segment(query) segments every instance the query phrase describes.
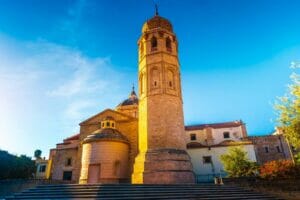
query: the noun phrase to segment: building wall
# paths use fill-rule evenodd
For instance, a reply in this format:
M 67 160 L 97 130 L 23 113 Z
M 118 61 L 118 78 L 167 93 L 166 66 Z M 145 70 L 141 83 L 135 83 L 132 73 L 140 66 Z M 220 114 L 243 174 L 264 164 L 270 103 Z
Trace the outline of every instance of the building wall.
M 77 156 L 78 150 L 77 148 L 72 148 L 68 149 L 57 149 L 56 152 L 55 156 L 53 157 L 52 172 L 52 179 L 55 180 L 63 180 L 63 172 L 66 171 L 72 171 L 72 181 L 77 181 L 78 179 L 79 174 L 75 172 L 77 171 L 75 169 L 76 167 L 78 162 L 81 162 L 79 161 Z M 73 159 L 72 160 L 72 162 L 71 166 L 66 166 L 66 161 L 69 158 Z
M 219 157 L 223 154 L 227 154 L 226 153 L 230 147 L 231 146 L 225 146 L 223 147 L 211 147 L 210 149 L 206 147 L 204 148 L 200 148 L 188 149 L 187 151 L 191 158 L 191 161 L 193 166 L 193 170 L 195 174 L 207 174 L 218 173 L 222 172 L 223 168 L 223 166 L 221 162 Z M 254 150 L 254 146 L 250 144 L 251 145 L 243 145 L 237 146 L 235 147 L 240 147 L 246 151 L 249 159 L 252 161 L 256 161 L 255 151 Z M 206 156 L 211 156 L 212 162 L 212 164 L 204 164 L 203 161 L 203 157 Z
M 292 159 L 289 147 L 283 135 L 269 135 L 267 136 L 258 136 L 248 137 L 248 139 L 252 141 L 255 147 L 255 151 L 258 163 L 262 164 L 266 162 L 274 160 L 287 159 Z
M 202 144 L 203 145 L 211 145 L 218 144 L 226 140 L 240 141 L 241 138 L 243 138 L 243 131 L 242 126 L 237 126 L 239 127 L 221 128 L 207 128 L 196 130 L 187 130 L 185 131 L 186 135 L 186 140 L 188 143 L 191 142 L 198 142 Z M 230 136 L 230 138 L 224 138 L 223 132 L 229 132 Z M 196 134 L 196 140 L 191 140 L 190 134 Z M 211 131 L 211 135 L 210 133 Z M 208 140 L 208 144 L 207 142 Z
M 128 144 L 122 142 L 110 141 L 97 141 L 84 144 L 83 143 L 82 161 L 81 159 L 82 165 L 80 179 L 80 183 L 88 183 L 90 166 L 93 165 L 100 165 L 100 170 L 98 176 L 98 181 L 104 183 L 119 182 L 119 179 L 127 179 L 129 176 L 130 178 L 128 168 L 129 164 L 128 162 L 129 148 Z M 119 162 L 120 171 L 116 172 L 115 166 L 116 162 Z

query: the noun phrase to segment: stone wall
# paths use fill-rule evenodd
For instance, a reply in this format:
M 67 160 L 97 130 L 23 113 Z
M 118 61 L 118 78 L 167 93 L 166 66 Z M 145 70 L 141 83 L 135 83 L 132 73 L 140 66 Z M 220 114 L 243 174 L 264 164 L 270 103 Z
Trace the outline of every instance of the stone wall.
M 253 142 L 254 146 L 255 152 L 257 159 L 258 164 L 262 164 L 266 162 L 274 160 L 287 159 L 292 159 L 289 147 L 285 139 L 282 135 L 269 135 L 267 136 L 252 136 L 247 138 Z

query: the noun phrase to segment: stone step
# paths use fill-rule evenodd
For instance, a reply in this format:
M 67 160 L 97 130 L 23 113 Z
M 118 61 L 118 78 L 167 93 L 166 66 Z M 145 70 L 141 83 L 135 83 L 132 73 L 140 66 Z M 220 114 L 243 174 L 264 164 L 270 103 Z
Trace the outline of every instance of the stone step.
M 151 191 L 195 191 L 206 191 L 210 192 L 227 191 L 232 191 L 232 192 L 236 191 L 240 191 L 242 189 L 236 188 L 210 188 L 206 189 L 200 188 L 158 188 L 155 189 L 151 188 L 143 188 L 139 189 L 135 188 L 130 188 L 126 189 L 122 188 L 110 188 L 106 189 L 96 188 L 86 188 L 66 189 L 49 189 L 45 188 L 43 189 L 30 189 L 23 191 L 26 192 L 52 192 L 63 191 L 67 192 L 74 191 L 78 191 L 105 192 L 112 192 L 117 191 L 121 192 L 132 191 L 146 191 L 144 192 Z
M 223 186 L 211 185 L 135 185 L 125 184 L 120 185 L 112 184 L 108 185 L 96 184 L 83 185 L 75 184 L 63 184 L 61 185 L 42 185 L 32 189 L 25 190 L 24 192 L 16 194 L 13 196 L 5 198 L 8 199 L 79 199 L 93 199 L 116 200 L 135 199 L 139 200 L 146 199 L 151 199 L 155 200 L 164 199 L 204 199 L 202 200 L 211 199 L 218 199 L 222 200 L 233 199 L 275 199 L 275 198 L 248 190 L 233 186 L 221 185 Z
M 227 196 L 219 195 L 192 195 L 188 194 L 182 195 L 176 195 L 169 194 L 165 195 L 149 195 L 145 196 L 141 195 L 136 196 L 130 195 L 132 196 L 119 196 L 103 197 L 95 195 L 91 195 L 69 196 L 64 195 L 62 196 L 22 196 L 10 198 L 7 199 L 93 199 L 112 200 L 116 200 L 135 199 L 186 199 L 190 198 L 197 199 L 220 199 L 218 200 L 230 199 L 276 199 L 274 198 L 263 195 L 258 195 L 254 194 L 250 195 L 231 195 Z
M 209 195 L 214 193 L 206 192 L 199 192 L 179 191 L 160 191 L 156 192 L 152 191 L 145 192 L 141 191 L 137 191 L 135 192 L 130 192 L 132 193 L 126 192 L 122 192 L 124 193 L 118 192 L 113 193 L 114 196 L 121 195 L 132 195 L 130 194 L 139 195 L 158 194 L 190 194 Z M 107 196 L 112 195 L 112 193 L 94 192 L 81 191 L 79 192 L 66 192 L 46 193 L 24 193 L 16 194 L 16 196 L 21 196 L 19 195 L 26 196 L 37 196 L 42 194 L 45 195 L 49 196 L 58 195 L 94 195 Z M 233 195 L 240 194 L 238 195 L 245 194 L 249 194 L 248 191 L 239 191 L 233 192 L 221 191 L 217 193 L 219 194 L 226 195 Z M 259 194 L 257 193 L 255 193 L 255 194 Z M 252 193 L 250 193 L 251 194 L 254 194 Z

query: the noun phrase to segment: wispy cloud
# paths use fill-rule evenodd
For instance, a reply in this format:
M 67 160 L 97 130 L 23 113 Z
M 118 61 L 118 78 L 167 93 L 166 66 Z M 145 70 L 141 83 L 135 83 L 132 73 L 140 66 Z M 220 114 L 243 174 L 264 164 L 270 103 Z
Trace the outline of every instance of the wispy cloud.
M 33 42 L 25 42 L 15 41 L 0 35 L 0 92 L 1 96 L 0 101 L 0 133 L 1 135 L 0 148 L 17 150 L 14 143 L 10 142 L 18 139 L 23 138 L 24 149 L 19 151 L 24 152 L 26 140 L 30 146 L 30 140 L 24 137 L 30 133 L 30 137 L 41 137 L 41 140 L 45 139 L 38 134 L 43 130 L 49 130 L 42 133 L 54 140 L 53 145 L 63 137 L 69 135 L 78 128 L 78 123 L 93 114 L 110 105 L 114 102 L 116 103 L 120 100 L 118 95 L 119 85 L 123 76 L 114 70 L 115 68 L 108 57 L 89 57 L 77 49 L 41 40 Z M 12 129 L 16 124 L 17 120 L 17 125 L 20 129 Z M 10 137 L 1 134 L 10 132 Z M 35 141 L 36 143 L 44 143 L 41 141 Z

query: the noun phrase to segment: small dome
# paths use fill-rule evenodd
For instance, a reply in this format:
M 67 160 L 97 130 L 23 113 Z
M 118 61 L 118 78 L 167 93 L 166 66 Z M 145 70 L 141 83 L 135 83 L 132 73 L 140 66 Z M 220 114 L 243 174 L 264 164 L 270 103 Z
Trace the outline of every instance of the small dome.
M 114 141 L 118 141 L 122 142 L 129 143 L 129 141 L 126 136 L 125 136 L 118 131 L 118 130 L 110 128 L 107 128 L 103 129 L 99 129 L 94 132 L 90 135 L 85 138 L 83 142 L 84 143 L 88 143 L 94 141 L 105 140 L 105 141 L 109 140 Z
M 138 105 L 138 98 L 134 90 L 134 87 L 133 87 L 128 99 L 126 99 L 117 106 L 118 107 L 123 106 L 134 105 Z
M 170 21 L 158 15 L 155 15 L 154 17 L 149 20 L 145 22 L 142 28 L 142 32 L 144 33 L 151 30 L 159 28 L 161 28 L 171 32 L 173 32 L 172 23 L 171 25 Z

